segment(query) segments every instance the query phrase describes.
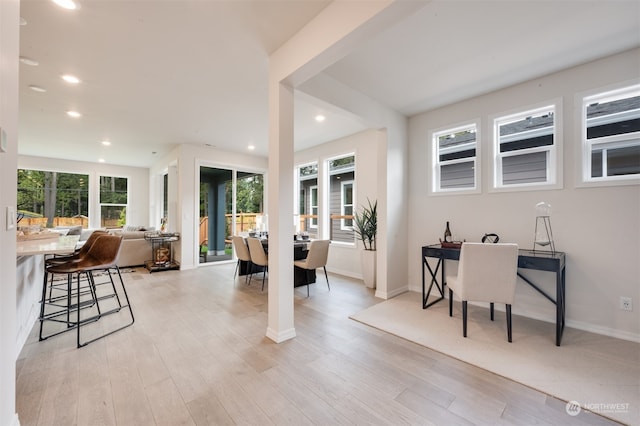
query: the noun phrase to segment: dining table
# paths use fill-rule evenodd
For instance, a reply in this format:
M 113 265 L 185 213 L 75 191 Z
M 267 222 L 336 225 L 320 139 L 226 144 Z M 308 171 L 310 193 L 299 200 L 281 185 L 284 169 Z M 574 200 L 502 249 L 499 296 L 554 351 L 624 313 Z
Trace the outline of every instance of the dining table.
M 294 268 L 294 287 L 302 286 L 314 283 L 316 282 L 316 270 L 308 270 L 296 267 L 292 265 Z M 308 240 L 296 240 L 293 242 L 294 260 L 301 260 L 306 258 L 308 253 L 308 247 L 311 241 L 307 239 Z M 242 261 L 240 262 L 239 273 L 241 275 L 248 275 L 251 271 L 250 262 Z M 268 254 L 269 242 L 268 238 L 261 238 L 261 243 Z M 253 264 L 253 273 L 258 272 L 262 272 L 263 268 Z

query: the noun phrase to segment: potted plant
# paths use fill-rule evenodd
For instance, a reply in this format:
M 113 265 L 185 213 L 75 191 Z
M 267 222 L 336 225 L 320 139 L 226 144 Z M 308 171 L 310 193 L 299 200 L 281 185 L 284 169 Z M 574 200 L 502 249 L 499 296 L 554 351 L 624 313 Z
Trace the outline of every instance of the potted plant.
M 362 242 L 364 249 L 361 253 L 363 279 L 367 287 L 371 288 L 375 288 L 376 284 L 376 248 L 377 226 L 377 201 L 372 202 L 367 199 L 367 205 L 362 207 L 362 211 L 354 213 L 354 230 L 358 239 Z

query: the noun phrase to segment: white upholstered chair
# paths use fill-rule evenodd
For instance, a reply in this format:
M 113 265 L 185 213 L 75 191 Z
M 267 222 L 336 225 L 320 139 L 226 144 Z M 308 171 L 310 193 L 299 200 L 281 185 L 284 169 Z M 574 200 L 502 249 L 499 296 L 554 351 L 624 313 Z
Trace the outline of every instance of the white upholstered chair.
M 250 281 L 253 274 L 253 264 L 263 268 L 262 291 L 264 289 L 265 278 L 268 271 L 268 257 L 264 250 L 261 240 L 257 238 L 249 237 L 247 240 L 252 265 L 249 280 Z
M 247 262 L 250 268 L 251 259 L 248 247 L 243 237 L 239 236 L 232 236 L 232 244 L 236 254 L 237 262 L 234 274 L 234 280 L 236 276 L 241 262 Z M 248 272 L 245 278 L 246 283 L 249 274 Z
M 463 336 L 467 338 L 467 301 L 489 302 L 492 322 L 494 318 L 494 303 L 505 303 L 506 309 L 508 342 L 512 342 L 511 311 L 511 306 L 514 300 L 517 277 L 518 248 L 517 244 L 501 244 L 463 243 L 460 255 L 457 276 L 447 276 L 446 282 L 449 287 L 449 315 L 452 316 L 454 292 L 462 301 L 463 321 Z
M 321 267 L 324 269 L 325 276 L 327 283 L 328 289 L 330 289 L 326 268 L 330 240 L 313 240 L 310 244 L 307 256 L 305 259 L 294 261 L 294 266 L 308 270 L 314 270 Z M 307 283 L 307 292 L 309 296 L 309 287 Z

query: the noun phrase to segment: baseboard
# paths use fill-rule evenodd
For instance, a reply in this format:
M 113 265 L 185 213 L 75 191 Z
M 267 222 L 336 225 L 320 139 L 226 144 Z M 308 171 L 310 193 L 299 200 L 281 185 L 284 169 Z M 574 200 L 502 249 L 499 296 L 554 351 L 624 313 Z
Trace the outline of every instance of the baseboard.
M 384 299 L 386 300 L 397 296 L 401 294 L 405 293 L 409 290 L 408 286 L 396 289 L 390 292 L 383 292 L 376 288 L 375 297 Z
M 19 418 L 17 413 L 15 413 L 12 420 L 9 424 L 11 426 L 20 426 L 20 423 Z
M 296 337 L 295 327 L 281 332 L 278 332 L 270 327 L 267 328 L 266 337 L 272 340 L 276 343 L 281 343 L 285 341 Z
M 358 274 L 351 271 L 348 271 L 332 268 L 327 267 L 327 272 L 351 278 L 356 279 L 362 280 L 363 278 L 361 274 Z
M 603 327 L 578 321 L 566 320 L 566 326 L 569 327 L 606 336 L 634 342 L 640 343 L 640 334 L 617 330 L 606 327 Z

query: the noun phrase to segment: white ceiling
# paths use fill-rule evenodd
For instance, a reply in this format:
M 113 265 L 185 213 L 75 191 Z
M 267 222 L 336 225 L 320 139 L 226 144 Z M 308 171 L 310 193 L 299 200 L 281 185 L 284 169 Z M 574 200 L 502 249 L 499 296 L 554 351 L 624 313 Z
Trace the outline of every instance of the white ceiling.
M 162 155 L 180 143 L 207 145 L 245 153 L 249 144 L 257 146 L 253 154 L 266 156 L 268 141 L 267 80 L 268 56 L 327 6 L 329 2 L 308 0 L 184 1 L 82 1 L 80 10 L 67 11 L 46 0 L 21 0 L 21 15 L 28 24 L 21 27 L 20 55 L 37 60 L 40 66 L 20 65 L 20 119 L 19 154 L 97 162 L 100 157 L 111 164 L 147 167 Z M 634 47 L 640 46 L 640 1 L 439 1 L 428 3 L 410 17 L 392 27 L 325 71 L 333 78 L 408 116 Z M 366 123 L 340 109 L 300 93 L 296 94 L 295 149 L 301 149 L 364 130 Z M 76 74 L 83 82 L 73 87 L 59 78 L 64 73 Z M 73 109 L 84 113 L 80 119 L 68 118 L 64 112 Z M 30 90 L 29 84 L 46 88 L 45 94 Z M 312 118 L 320 112 L 328 118 L 319 124 Z M 100 144 L 105 138 L 113 143 L 109 148 Z

